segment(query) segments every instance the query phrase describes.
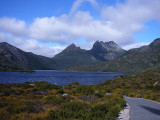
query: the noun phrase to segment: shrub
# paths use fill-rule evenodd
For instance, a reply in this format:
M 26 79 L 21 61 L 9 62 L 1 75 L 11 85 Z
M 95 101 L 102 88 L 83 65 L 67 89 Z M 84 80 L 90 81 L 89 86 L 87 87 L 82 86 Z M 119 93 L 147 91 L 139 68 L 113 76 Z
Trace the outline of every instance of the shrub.
M 122 108 L 118 105 L 114 105 L 116 106 L 112 106 L 106 116 L 107 120 L 115 120 L 118 116 L 121 109 Z
M 90 108 L 89 105 L 86 104 L 81 102 L 76 101 L 72 101 L 72 102 L 67 103 L 64 105 L 63 105 L 61 109 L 56 111 L 50 111 L 48 118 L 48 120 L 52 120 L 55 119 L 59 120 L 66 119 L 70 120 L 71 119 L 86 119 L 88 115 L 88 112 Z
M 85 103 L 77 101 L 71 101 L 73 102 L 66 103 L 63 107 L 63 109 L 66 109 L 73 112 L 77 112 L 81 110 L 85 110 L 89 108 L 89 106 Z
M 149 89 L 153 89 L 155 87 L 152 85 L 148 84 L 144 86 L 146 87 L 144 88 Z
M 97 119 L 100 118 L 101 119 L 105 119 L 105 115 L 108 113 L 109 109 L 109 105 L 107 104 L 99 104 L 95 106 L 91 109 L 90 119 L 91 118 Z
M 69 89 L 70 90 L 72 88 L 76 88 L 80 85 L 79 82 L 74 82 L 65 86 L 65 89 Z
M 104 94 L 100 93 L 95 93 L 95 96 L 99 98 L 105 97 L 104 96 Z
M 7 120 L 7 118 L 9 115 L 7 111 L 5 110 L 0 110 L 0 120 Z
M 15 94 L 17 92 L 15 90 L 6 88 L 4 89 L 2 89 L 1 92 L 3 96 L 8 96 L 12 94 Z
M 56 89 L 56 90 L 60 88 L 61 87 L 54 84 L 51 86 L 50 85 L 50 89 Z
M 48 117 L 47 116 L 47 120 L 58 120 L 58 115 L 56 111 L 51 110 Z
M 29 82 L 24 82 L 26 83 L 20 83 L 15 85 L 18 87 L 26 89 L 29 88 L 34 88 L 34 86 L 29 84 L 33 84 Z
M 107 88 L 106 91 L 107 93 L 111 93 L 112 92 L 111 88 Z
M 46 103 L 49 104 L 51 104 L 58 105 L 62 103 L 68 102 L 72 99 L 68 96 L 62 96 L 58 97 L 54 96 L 48 96 L 46 99 Z
M 151 95 L 145 95 L 144 99 L 145 97 L 145 99 L 149 99 L 153 100 L 153 96 Z
M 17 114 L 23 112 L 29 112 L 30 113 L 34 111 L 34 110 L 33 106 L 29 105 L 11 105 L 13 106 L 10 106 L 7 108 L 7 112 L 10 114 Z
M 135 93 L 131 93 L 130 92 L 129 97 L 135 97 L 136 96 Z
M 111 103 L 115 104 L 112 106 L 116 105 L 120 105 L 121 108 L 124 108 L 126 105 L 126 101 L 122 98 L 118 97 L 114 97 L 111 102 Z
M 63 89 L 59 89 L 59 91 L 58 89 L 56 93 L 59 94 L 64 94 L 64 93 Z
M 52 89 L 52 85 L 45 81 L 36 82 L 38 81 L 34 82 L 33 82 L 36 86 L 37 88 L 41 90 L 48 89 Z
M 90 86 L 88 86 L 82 85 L 84 86 L 80 86 L 77 88 L 77 92 L 80 93 L 84 94 L 85 95 L 90 95 L 94 93 L 94 89 Z

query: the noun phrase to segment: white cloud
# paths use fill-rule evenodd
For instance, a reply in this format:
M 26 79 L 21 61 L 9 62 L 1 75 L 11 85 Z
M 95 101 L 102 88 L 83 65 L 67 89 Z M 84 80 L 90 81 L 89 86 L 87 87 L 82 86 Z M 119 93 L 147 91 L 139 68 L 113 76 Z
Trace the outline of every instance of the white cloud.
M 70 12 L 71 16 L 80 6 L 85 0 L 76 0 L 73 4 L 72 8 L 71 8 Z
M 73 15 L 78 9 L 83 2 L 88 2 L 92 4 L 92 6 L 96 7 L 94 8 L 99 8 L 98 4 L 96 0 L 76 0 L 73 4 L 73 5 L 70 11 L 70 15 Z
M 145 23 L 151 20 L 160 20 L 160 0 L 127 0 L 123 3 L 117 2 L 116 6 L 105 6 L 101 7 L 101 19 L 96 19 L 91 15 L 89 11 L 80 11 L 79 8 L 83 2 L 88 2 L 94 6 L 95 8 L 98 7 L 100 8 L 96 0 L 76 0 L 73 5 L 68 15 L 66 14 L 56 17 L 55 16 L 51 17 L 35 18 L 33 22 L 27 25 L 24 20 L 18 20 L 14 18 L 0 18 L 0 31 L 7 32 L 13 35 L 13 36 L 26 38 L 25 42 L 29 45 L 23 45 L 24 50 L 30 50 L 33 52 L 46 55 L 48 51 L 46 46 L 38 43 L 38 41 L 45 42 L 50 42 L 63 44 L 67 45 L 75 41 L 76 39 L 83 38 L 90 44 L 86 45 L 79 43 L 82 47 L 86 46 L 91 47 L 94 41 L 99 40 L 104 41 L 109 41 L 113 40 L 113 41 L 127 49 L 144 44 L 145 43 L 136 43 L 133 36 L 137 32 L 145 28 Z M 39 49 L 44 49 L 46 52 L 44 53 Z M 50 51 L 54 49 L 49 47 Z M 47 56 L 52 56 L 48 53 Z M 0 37 L 4 37 L 1 34 Z M 86 48 L 89 49 L 91 48 Z
M 70 16 L 64 15 L 58 18 L 54 17 L 48 18 L 37 18 L 30 26 L 30 37 L 35 39 L 39 39 L 43 41 L 49 41 L 56 42 L 64 44 L 66 43 L 70 43 L 74 41 L 74 39 L 80 38 L 84 38 L 89 42 L 97 40 L 108 41 L 113 40 L 118 43 L 123 43 L 124 39 L 129 38 L 128 35 L 125 34 L 124 31 L 119 31 L 111 26 L 113 26 L 113 23 L 111 22 L 98 20 L 94 20 L 94 18 L 87 12 L 78 11 L 73 17 L 71 20 L 69 17 Z
M 104 7 L 102 10 L 102 17 L 106 19 L 108 19 L 114 23 L 114 27 L 119 30 L 128 30 L 134 32 L 142 29 L 143 28 L 145 23 L 149 21 L 154 19 L 154 20 L 158 19 L 158 18 L 160 14 L 159 12 L 160 10 L 159 3 L 160 5 L 160 0 L 126 0 L 126 2 L 124 3 L 119 3 L 115 6 L 117 7 L 110 6 Z
M 46 44 L 41 44 L 37 42 L 39 41 L 32 39 L 30 39 L 24 40 L 20 38 L 12 36 L 12 35 L 4 33 L 0 33 L 0 41 L 3 42 L 7 42 L 17 47 L 18 48 L 22 49 L 23 51 L 30 52 L 40 55 L 46 56 L 48 57 L 52 57 L 63 50 L 64 48 L 65 47 L 57 46 L 53 46 L 55 47 L 44 45 Z
M 127 45 L 123 46 L 123 49 L 128 50 L 132 48 L 137 48 L 151 44 L 147 42 L 145 42 L 147 43 L 143 42 L 141 43 L 134 43 Z
M 0 33 L 0 42 L 4 42 L 5 41 L 5 37 L 4 34 Z
M 45 45 L 40 44 L 35 40 L 25 40 L 25 41 L 18 38 L 18 40 L 20 42 L 16 43 L 16 39 L 17 39 L 16 37 L 14 40 L 16 46 L 17 46 L 25 51 L 30 52 L 32 52 L 36 54 L 45 56 L 50 57 L 52 57 L 56 54 L 60 52 L 65 48 L 63 47 L 57 46 L 53 47 Z
M 18 36 L 23 36 L 27 34 L 26 25 L 25 21 L 14 19 L 16 18 L 8 18 L 4 17 L 6 18 L 0 18 L 0 29 L 11 33 Z

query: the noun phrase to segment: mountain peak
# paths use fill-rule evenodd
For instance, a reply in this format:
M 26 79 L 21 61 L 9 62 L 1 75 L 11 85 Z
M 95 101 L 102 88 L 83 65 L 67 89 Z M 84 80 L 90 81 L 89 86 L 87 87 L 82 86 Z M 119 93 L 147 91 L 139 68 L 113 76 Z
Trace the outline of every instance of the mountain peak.
M 11 45 L 6 42 L 0 42 L 0 45 L 3 46 L 13 46 Z
M 4 50 L 2 51 L 9 50 L 12 52 L 13 52 L 17 51 L 15 52 L 19 51 L 19 48 L 16 47 L 6 42 L 0 42 L 0 49 L 1 51 Z
M 104 42 L 107 44 L 112 45 L 114 44 L 115 45 L 118 45 L 113 41 Z
M 73 43 L 71 44 L 67 47 L 76 48 L 76 45 Z
M 72 44 L 71 44 L 62 51 L 62 53 L 65 52 L 77 51 L 81 50 L 81 48 L 76 46 L 73 42 Z
M 105 43 L 102 41 L 97 40 L 93 45 L 94 46 L 100 46 Z
M 100 41 L 97 40 L 94 44 L 92 50 L 93 51 L 100 51 L 104 52 L 109 51 L 119 51 L 124 50 L 120 47 L 113 41 L 106 42 Z
M 9 44 L 6 42 L 0 42 L 0 44 Z
M 106 47 L 111 50 L 117 50 L 115 51 L 122 50 L 122 48 L 117 45 L 114 41 L 108 41 L 110 42 L 105 42 Z
M 160 38 L 155 39 L 152 43 L 149 44 L 150 47 L 154 47 L 158 45 L 160 45 Z
M 106 61 L 114 59 L 121 55 L 125 53 L 125 50 L 124 50 L 120 47 L 113 41 L 106 42 L 100 41 L 97 40 L 94 44 L 92 49 L 90 50 L 93 55 L 98 59 L 103 60 L 101 61 Z

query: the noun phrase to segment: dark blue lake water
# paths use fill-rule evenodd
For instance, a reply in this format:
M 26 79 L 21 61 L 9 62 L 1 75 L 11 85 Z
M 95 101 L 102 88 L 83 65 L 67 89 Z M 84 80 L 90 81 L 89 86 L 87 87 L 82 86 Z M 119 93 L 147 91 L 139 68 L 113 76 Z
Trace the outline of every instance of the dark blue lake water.
M 64 85 L 71 83 L 75 81 L 77 81 L 81 84 L 90 85 L 105 82 L 107 80 L 112 79 L 117 75 L 122 75 L 127 74 L 129 73 L 124 73 L 106 72 L 72 72 L 48 70 L 37 70 L 36 72 L 32 73 L 27 73 L 9 72 L 0 72 L 0 83 L 22 83 L 26 82 L 41 81 L 46 81 L 52 84 L 55 84 L 63 86 Z

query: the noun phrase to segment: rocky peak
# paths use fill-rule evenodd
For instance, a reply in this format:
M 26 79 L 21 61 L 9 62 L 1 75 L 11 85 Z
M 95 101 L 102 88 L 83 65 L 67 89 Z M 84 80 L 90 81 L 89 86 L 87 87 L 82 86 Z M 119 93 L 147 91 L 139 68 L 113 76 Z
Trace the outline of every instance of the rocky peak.
M 120 47 L 113 41 L 108 41 L 110 42 L 105 42 L 105 44 L 107 48 L 107 50 L 114 51 L 125 51 Z
M 0 42 L 0 47 L 2 48 L 12 46 L 6 42 Z
M 108 42 L 104 42 L 110 45 L 117 45 L 114 41 L 110 41 Z
M 0 44 L 9 44 L 6 42 L 0 42 Z
M 28 64 L 27 63 L 27 62 L 26 58 L 24 54 L 25 54 L 25 52 L 16 47 L 5 42 L 1 42 L 0 45 L 0 56 L 2 56 L 6 58 L 10 61 L 13 62 L 17 62 L 18 61 L 24 63 Z
M 100 51 L 104 52 L 109 51 L 122 51 L 123 50 L 124 51 L 122 48 L 117 45 L 114 41 L 104 42 L 100 41 L 96 41 L 94 44 L 92 49 L 90 50 L 95 51 Z
M 70 53 L 78 51 L 82 50 L 81 49 L 81 48 L 76 46 L 73 42 L 72 44 L 67 47 L 60 53 L 55 56 L 60 55 L 66 53 Z
M 160 45 L 160 38 L 155 39 L 152 43 L 149 44 L 150 47 L 154 47 L 158 45 Z
M 73 42 L 72 44 L 68 46 L 65 50 L 70 51 L 74 51 L 82 49 L 81 48 L 76 46 Z
M 97 40 L 94 44 L 92 49 L 97 48 L 103 48 L 104 47 L 105 49 L 105 45 L 104 42 L 100 41 Z
M 19 49 L 11 45 L 6 42 L 0 42 L 0 52 L 6 51 L 10 51 L 10 52 L 14 53 L 18 51 L 19 51 Z
M 113 41 L 108 41 L 110 42 L 105 42 L 105 45 L 107 46 L 116 47 L 120 47 Z
M 67 47 L 69 48 L 73 49 L 71 48 L 76 48 L 76 46 L 73 42 L 72 44 Z

